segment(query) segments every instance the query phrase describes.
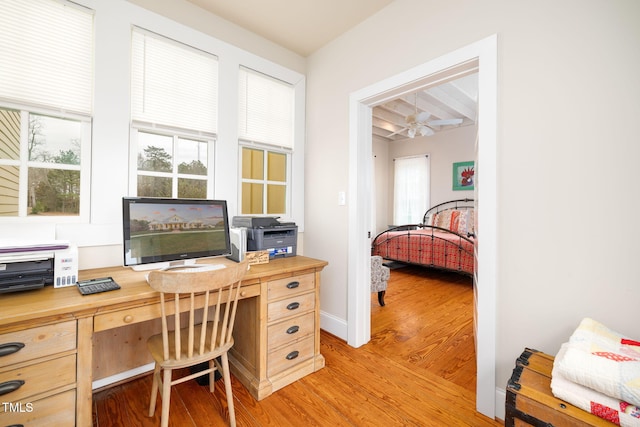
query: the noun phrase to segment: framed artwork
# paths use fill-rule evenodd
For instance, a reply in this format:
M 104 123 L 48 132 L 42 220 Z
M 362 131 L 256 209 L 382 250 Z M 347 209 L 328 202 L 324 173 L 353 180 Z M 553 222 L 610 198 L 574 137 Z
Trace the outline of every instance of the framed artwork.
M 459 162 L 453 163 L 453 191 L 468 190 L 474 190 L 475 174 L 475 168 L 474 161 L 467 161 L 463 162 Z

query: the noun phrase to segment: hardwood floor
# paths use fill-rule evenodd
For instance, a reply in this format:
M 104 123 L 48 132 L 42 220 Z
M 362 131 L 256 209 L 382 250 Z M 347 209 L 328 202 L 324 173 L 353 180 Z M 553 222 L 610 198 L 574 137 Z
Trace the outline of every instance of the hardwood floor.
M 469 426 L 478 427 L 503 425 L 475 412 L 475 356 L 472 319 L 473 295 L 470 277 L 412 267 L 392 270 L 385 308 L 378 305 L 376 295 L 372 293 L 372 341 L 356 350 L 341 340 L 323 331 L 321 337 L 321 351 L 326 359 L 326 367 L 280 390 L 259 402 L 254 400 L 240 383 L 232 379 L 237 426 Z M 94 394 L 94 426 L 159 426 L 160 401 L 154 418 L 146 417 L 152 377 L 147 375 L 133 381 Z M 228 425 L 223 384 L 218 383 L 214 394 L 208 393 L 208 388 L 191 381 L 175 386 L 171 396 L 170 426 L 203 426 Z

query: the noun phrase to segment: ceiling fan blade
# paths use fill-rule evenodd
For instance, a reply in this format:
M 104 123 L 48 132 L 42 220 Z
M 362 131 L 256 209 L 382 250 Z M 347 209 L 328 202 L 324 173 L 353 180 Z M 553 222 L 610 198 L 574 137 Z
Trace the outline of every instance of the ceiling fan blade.
M 446 119 L 429 121 L 427 124 L 431 126 L 455 125 L 463 123 L 463 119 L 457 118 L 455 119 Z
M 415 115 L 415 122 L 419 123 L 423 123 L 427 121 L 431 115 L 429 112 L 424 112 L 424 111 Z

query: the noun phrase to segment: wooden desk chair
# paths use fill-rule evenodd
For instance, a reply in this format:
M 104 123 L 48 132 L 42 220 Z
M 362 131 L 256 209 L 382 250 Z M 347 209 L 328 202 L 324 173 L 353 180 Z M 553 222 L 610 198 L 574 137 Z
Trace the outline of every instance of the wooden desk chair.
M 150 272 L 147 280 L 153 289 L 160 292 L 162 333 L 149 338 L 147 346 L 155 362 L 152 391 L 150 400 L 149 417 L 154 415 L 158 390 L 160 390 L 162 401 L 161 427 L 168 426 L 171 386 L 208 374 L 210 391 L 214 392 L 215 383 L 214 376 L 216 370 L 221 370 L 225 386 L 231 427 L 236 426 L 227 352 L 234 344 L 232 334 L 241 282 L 249 267 L 246 261 L 217 270 L 187 271 L 171 270 Z M 173 370 L 197 365 L 207 361 L 210 368 L 173 380 L 172 377 Z M 173 316 L 173 330 L 169 330 L 168 319 L 174 313 L 180 313 L 180 302 L 188 304 L 188 322 L 181 324 L 181 315 Z M 195 305 L 196 298 L 203 298 L 205 307 L 212 307 L 211 310 L 204 309 L 200 320 L 196 314 Z M 173 293 L 173 301 L 165 297 Z M 221 363 L 215 360 L 220 355 Z M 163 378 L 160 371 L 164 371 Z

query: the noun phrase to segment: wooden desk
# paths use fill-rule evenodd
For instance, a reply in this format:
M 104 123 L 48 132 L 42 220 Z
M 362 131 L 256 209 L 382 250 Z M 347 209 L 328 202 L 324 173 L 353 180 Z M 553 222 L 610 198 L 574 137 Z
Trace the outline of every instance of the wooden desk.
M 146 348 L 146 337 L 157 332 L 159 312 L 159 296 L 146 284 L 145 273 L 121 267 L 81 271 L 80 279 L 110 276 L 122 286 L 120 290 L 82 297 L 75 287 L 41 289 L 0 296 L 0 355 L 3 343 L 22 343 L 24 347 L 11 354 L 0 356 L 0 384 L 24 381 L 16 390 L 1 396 L 0 403 L 0 425 L 38 421 L 46 425 L 92 426 L 92 381 L 143 365 L 151 361 Z M 258 400 L 306 375 L 324 367 L 324 357 L 320 354 L 319 301 L 320 272 L 327 262 L 301 256 L 295 256 L 252 266 L 243 283 L 234 332 L 235 345 L 230 356 L 232 372 Z M 225 259 L 214 259 L 211 263 L 232 262 Z

